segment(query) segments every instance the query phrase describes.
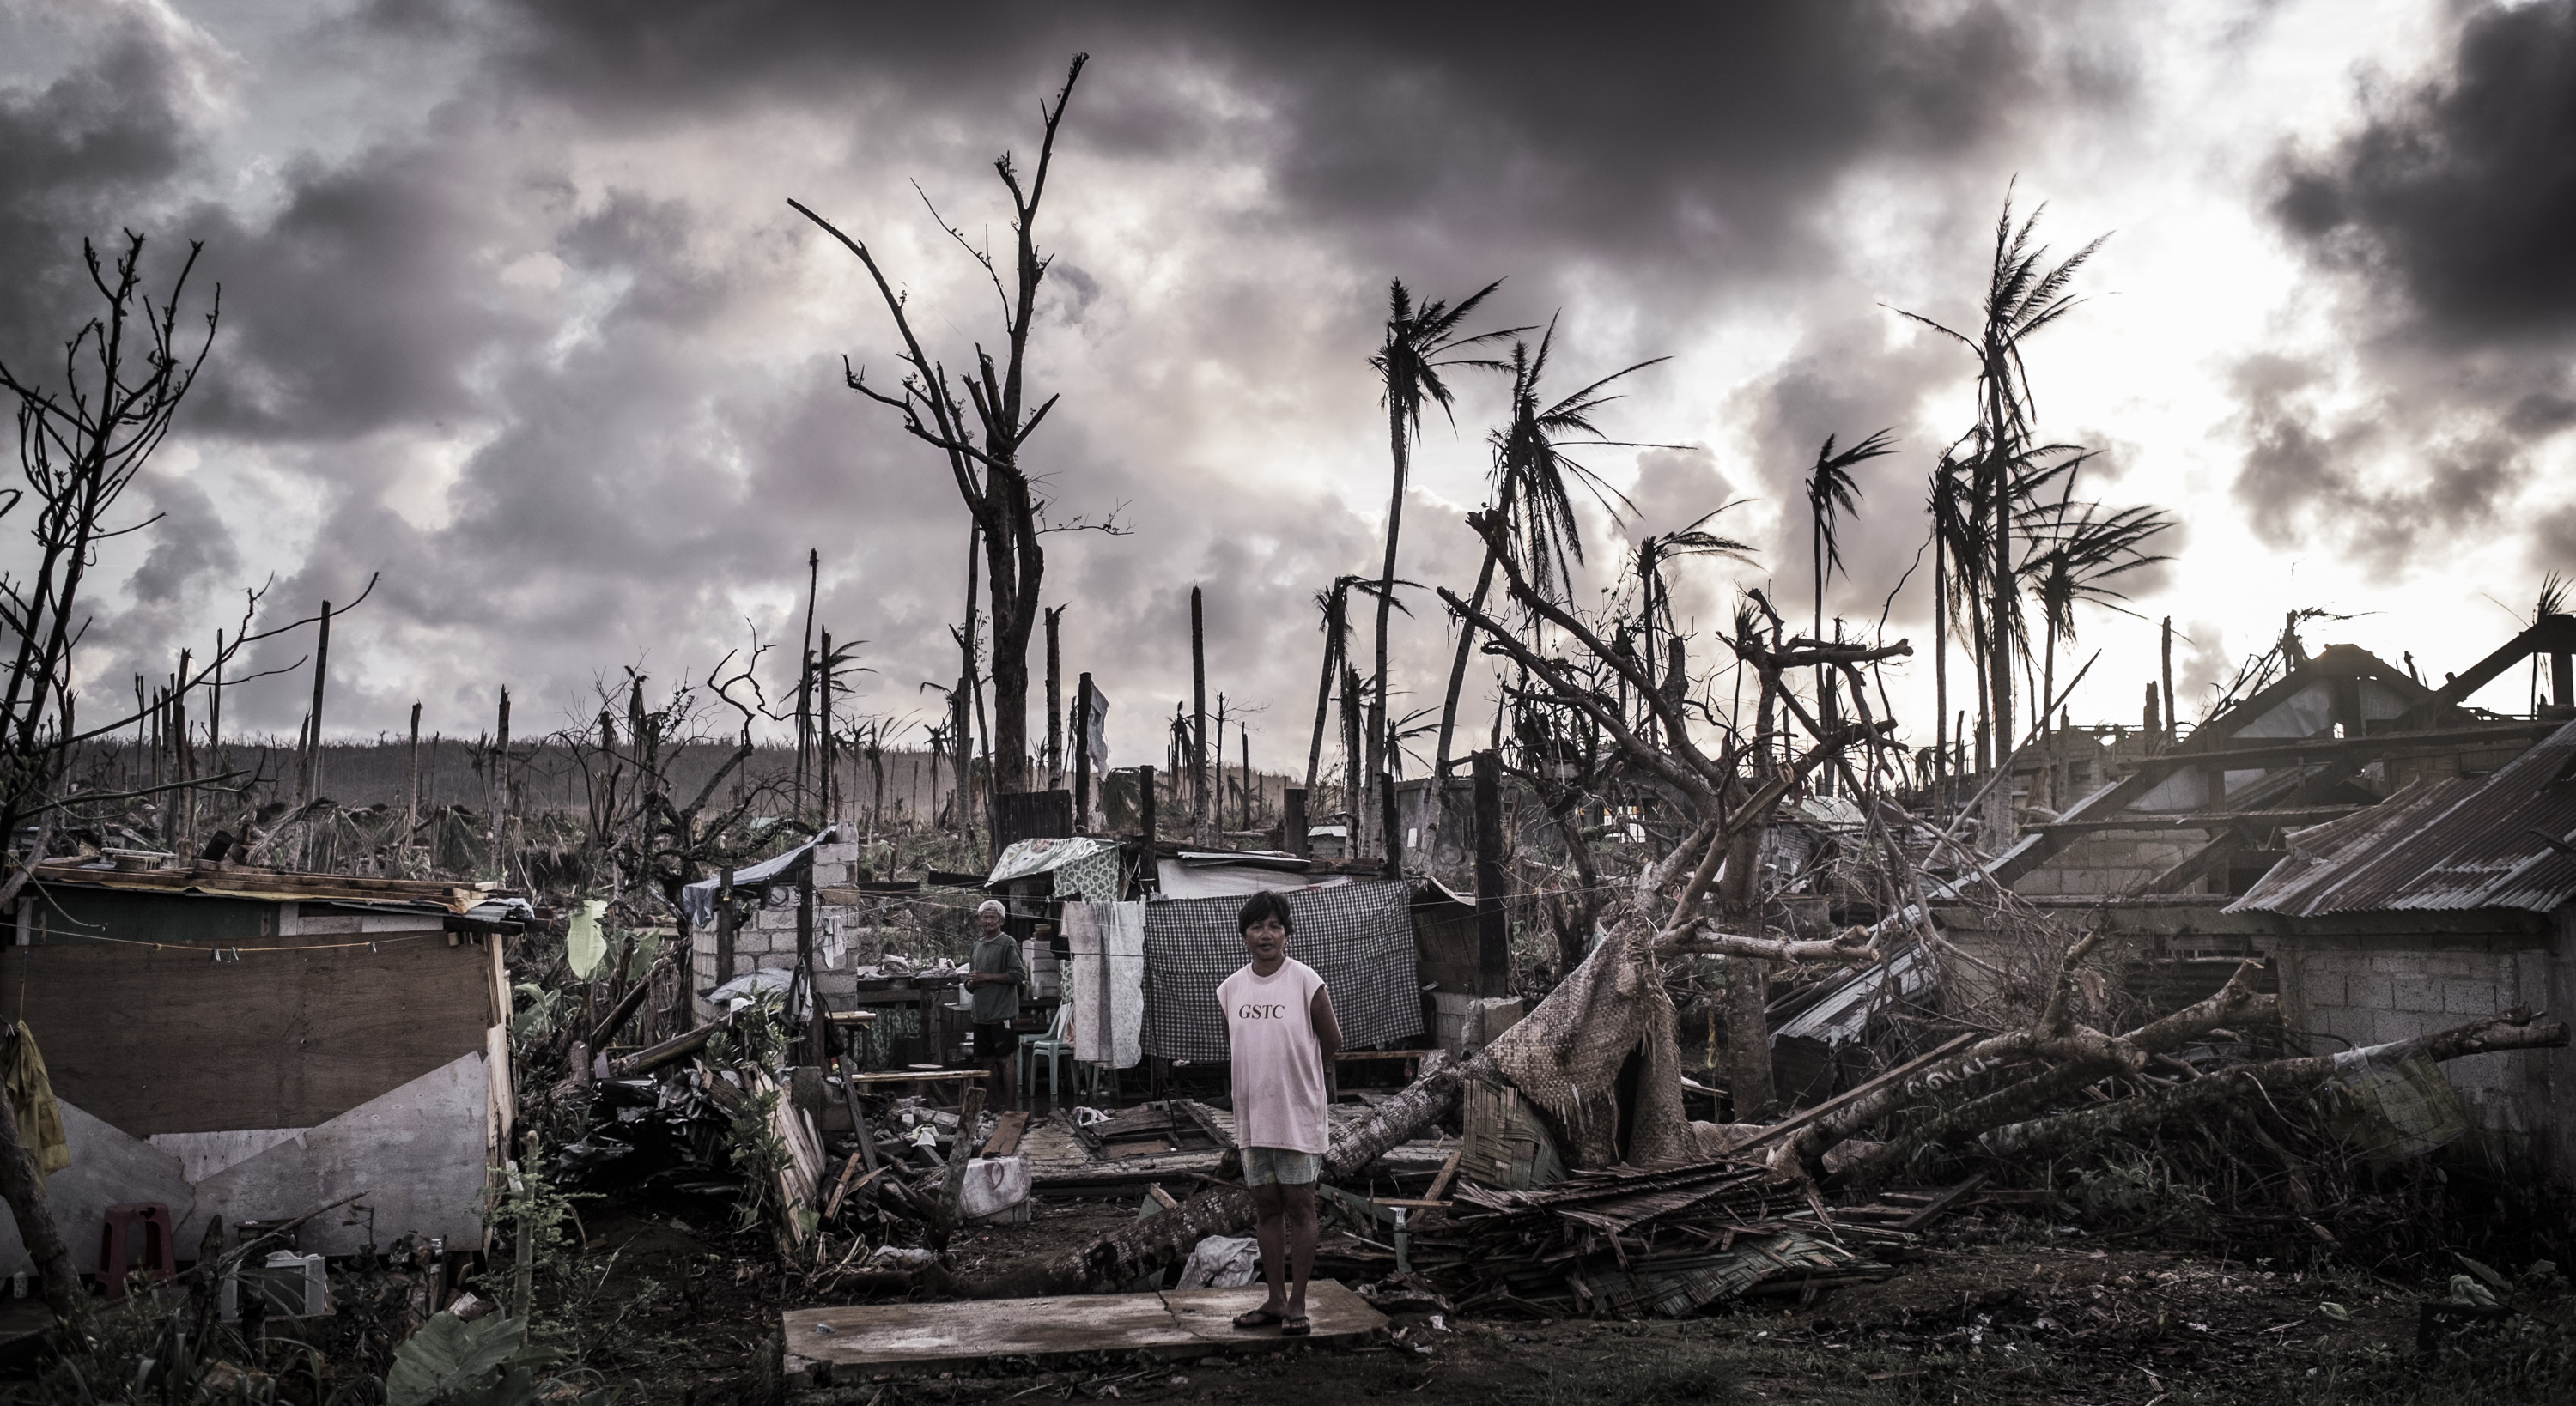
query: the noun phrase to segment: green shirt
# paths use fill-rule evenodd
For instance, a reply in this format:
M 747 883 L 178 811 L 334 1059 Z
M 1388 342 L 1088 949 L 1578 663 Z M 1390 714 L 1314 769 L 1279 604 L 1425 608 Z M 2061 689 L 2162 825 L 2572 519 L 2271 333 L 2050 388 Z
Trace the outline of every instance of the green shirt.
M 977 1024 L 990 1024 L 1011 1020 L 1019 1015 L 1019 987 L 1028 977 L 1017 941 L 1003 933 L 989 938 L 978 938 L 970 960 L 971 972 L 978 974 L 1010 974 L 1014 979 L 1008 983 L 984 983 L 970 987 L 971 1020 Z

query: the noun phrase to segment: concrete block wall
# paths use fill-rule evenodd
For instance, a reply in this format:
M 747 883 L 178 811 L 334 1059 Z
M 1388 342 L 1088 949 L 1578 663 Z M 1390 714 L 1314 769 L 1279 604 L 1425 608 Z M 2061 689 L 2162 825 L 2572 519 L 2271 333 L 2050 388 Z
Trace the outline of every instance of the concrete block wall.
M 2187 838 L 2110 833 L 2088 835 L 2069 844 L 2046 863 L 2028 873 L 2013 885 L 2016 892 L 2027 894 L 2065 895 L 2118 895 L 2173 867 L 2199 846 L 2203 838 L 2194 831 Z M 2205 880 L 2188 891 L 2205 890 Z
M 2324 1054 L 2413 1038 L 2524 1004 L 2547 1010 L 2554 956 L 2524 939 L 2461 937 L 2411 938 L 2374 936 L 2359 938 L 2276 938 L 2269 943 L 2281 976 L 2286 1021 L 2294 1040 L 2304 1037 L 2309 1053 Z M 2448 1061 L 2441 1067 L 2476 1124 L 2493 1133 L 2529 1138 L 2556 1126 L 2547 1054 L 2513 1051 Z
M 873 905 L 835 905 L 817 899 L 814 911 L 813 939 L 817 955 L 816 988 L 829 997 L 845 997 L 856 992 L 855 966 L 872 958 L 878 949 Z M 737 975 L 755 969 L 793 969 L 796 962 L 797 891 L 791 884 L 771 888 L 766 902 L 752 912 L 733 935 Z M 852 842 L 818 845 L 813 856 L 813 882 L 816 888 L 843 887 L 852 882 L 861 846 Z M 707 991 L 717 985 L 716 933 L 711 929 L 692 933 L 692 993 Z M 838 969 L 818 965 L 832 924 L 838 924 L 846 953 Z M 720 1012 L 701 998 L 695 998 L 700 1019 L 714 1019 Z

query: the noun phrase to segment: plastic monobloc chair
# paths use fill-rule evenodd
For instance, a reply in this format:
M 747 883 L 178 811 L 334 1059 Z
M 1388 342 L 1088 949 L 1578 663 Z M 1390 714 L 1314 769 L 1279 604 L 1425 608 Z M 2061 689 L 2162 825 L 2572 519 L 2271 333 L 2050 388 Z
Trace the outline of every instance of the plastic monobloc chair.
M 1074 1047 L 1071 1034 L 1072 1007 L 1069 1002 L 1058 1006 L 1049 1030 L 1044 1035 L 1025 1035 L 1021 1037 L 1016 1057 L 1027 1100 L 1033 1107 L 1037 1061 L 1045 1061 L 1048 1074 L 1050 1109 L 1060 1107 L 1059 1088 L 1059 1072 L 1064 1061 L 1074 1059 Z

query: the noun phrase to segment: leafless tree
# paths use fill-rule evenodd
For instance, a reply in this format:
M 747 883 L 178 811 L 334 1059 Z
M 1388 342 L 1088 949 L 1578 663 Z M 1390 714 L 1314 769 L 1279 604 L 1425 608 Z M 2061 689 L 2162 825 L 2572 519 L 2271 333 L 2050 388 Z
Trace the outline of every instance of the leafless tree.
M 1007 274 L 988 245 L 979 246 L 942 219 L 942 228 L 983 267 L 1000 303 L 1005 342 L 1000 365 L 982 343 L 975 344 L 973 372 L 955 374 L 926 351 L 908 315 L 906 296 L 895 289 L 867 246 L 796 200 L 788 203 L 855 253 L 869 272 L 900 335 L 903 375 L 895 392 L 880 391 L 844 359 L 847 386 L 898 413 L 907 433 L 941 452 L 981 535 L 992 599 L 994 700 L 993 783 L 1002 792 L 1027 790 L 1028 642 L 1041 616 L 1044 506 L 1023 463 L 1023 449 L 1059 397 L 1049 396 L 1030 408 L 1024 363 L 1039 288 L 1052 259 L 1037 250 L 1035 230 L 1061 120 L 1088 55 L 1077 54 L 1052 104 L 1042 104 L 1043 138 L 1035 169 L 1025 184 L 1011 155 L 1003 154 L 993 165 L 1012 202 L 1014 242 Z

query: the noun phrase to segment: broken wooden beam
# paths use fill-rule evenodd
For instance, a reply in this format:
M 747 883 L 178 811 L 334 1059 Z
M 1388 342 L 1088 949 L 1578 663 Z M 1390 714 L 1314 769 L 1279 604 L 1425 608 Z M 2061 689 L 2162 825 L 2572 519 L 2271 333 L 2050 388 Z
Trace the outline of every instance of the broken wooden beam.
M 731 1031 L 733 1018 L 729 1013 L 718 1021 L 672 1037 L 610 1063 L 607 1075 L 613 1079 L 648 1073 L 691 1057 L 702 1051 L 717 1034 Z

